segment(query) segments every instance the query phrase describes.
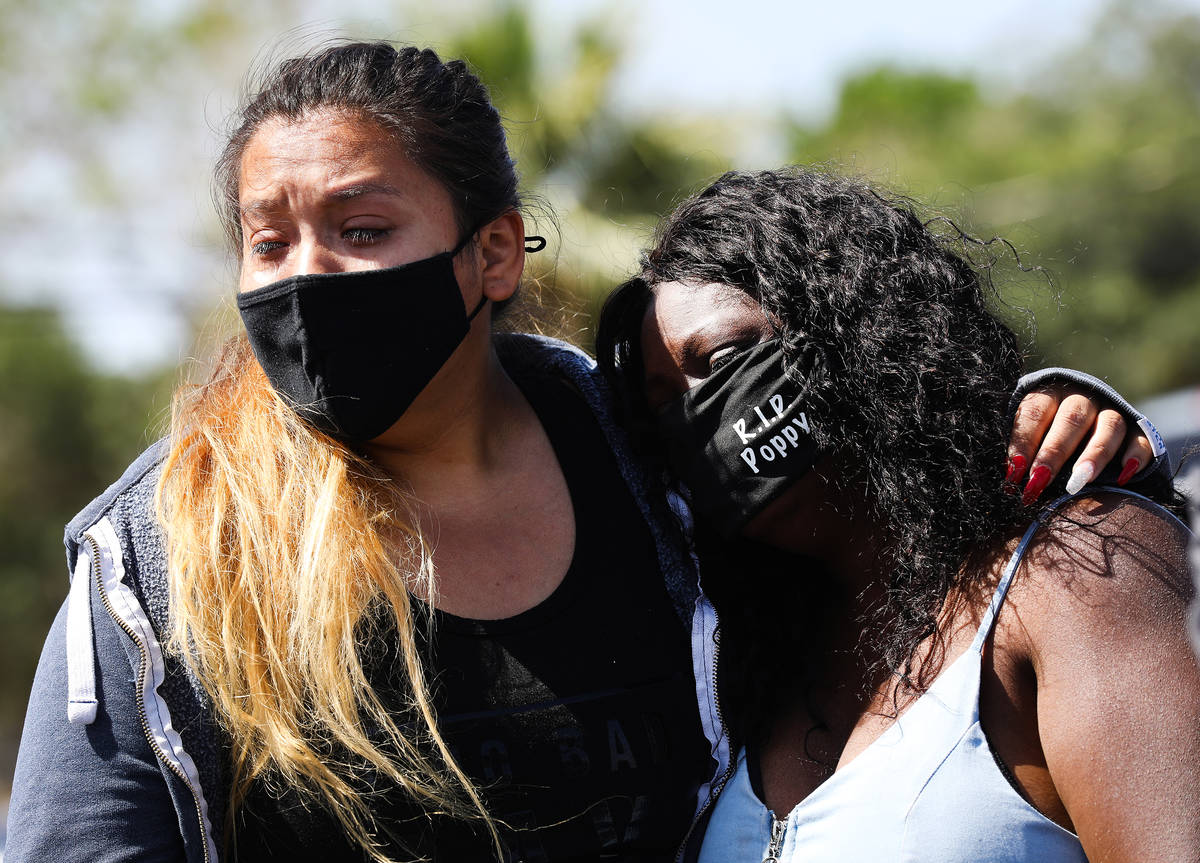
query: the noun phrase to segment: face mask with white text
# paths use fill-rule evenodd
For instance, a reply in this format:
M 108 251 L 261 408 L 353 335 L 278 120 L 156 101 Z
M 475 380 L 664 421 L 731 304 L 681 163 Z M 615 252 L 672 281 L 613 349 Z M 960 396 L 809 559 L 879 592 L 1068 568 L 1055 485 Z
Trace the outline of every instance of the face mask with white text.
M 721 366 L 711 376 L 661 409 L 658 418 L 659 432 L 667 447 L 668 461 L 675 474 L 690 490 L 696 515 L 727 537 L 736 536 L 745 524 L 812 468 L 821 456 L 810 434 L 809 420 L 797 395 L 799 387 L 787 380 L 779 339 L 772 339 L 745 350 Z

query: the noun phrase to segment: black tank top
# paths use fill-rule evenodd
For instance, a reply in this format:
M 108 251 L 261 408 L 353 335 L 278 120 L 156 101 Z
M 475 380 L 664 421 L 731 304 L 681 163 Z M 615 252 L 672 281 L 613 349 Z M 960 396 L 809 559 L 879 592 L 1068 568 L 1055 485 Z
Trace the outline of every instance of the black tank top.
M 436 612 L 433 643 L 422 645 L 441 730 L 460 766 L 478 785 L 492 816 L 500 821 L 507 861 L 662 860 L 671 858 L 691 821 L 697 788 L 711 771 L 708 744 L 701 729 L 691 668 L 690 633 L 675 612 L 660 576 L 653 539 L 589 408 L 563 380 L 547 377 L 518 381 L 546 429 L 566 479 L 574 508 L 577 535 L 573 560 L 559 587 L 542 603 L 514 617 L 495 621 L 470 620 Z M 300 860 L 360 859 L 329 814 L 306 809 L 295 793 L 272 793 L 256 787 L 239 820 L 239 859 L 247 860 L 273 854 Z M 381 789 L 377 811 L 389 855 L 402 860 L 419 854 L 433 860 L 470 861 L 492 858 L 490 839 L 479 825 L 424 814 L 397 792 Z M 376 667 L 388 667 L 393 657 L 382 657 Z M 386 694 L 387 678 L 375 682 Z

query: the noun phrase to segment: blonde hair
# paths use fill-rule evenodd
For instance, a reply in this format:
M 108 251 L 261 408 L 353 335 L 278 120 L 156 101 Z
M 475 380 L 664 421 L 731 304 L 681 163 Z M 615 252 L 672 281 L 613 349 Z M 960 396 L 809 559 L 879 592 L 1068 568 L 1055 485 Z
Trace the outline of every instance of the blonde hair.
M 212 699 L 232 745 L 232 775 L 225 840 L 232 843 L 235 815 L 253 783 L 270 779 L 290 785 L 334 814 L 347 834 L 375 860 L 386 861 L 369 801 L 362 775 L 373 775 L 394 786 L 428 812 L 484 822 L 499 856 L 499 835 L 470 779 L 460 770 L 439 732 L 416 642 L 417 617 L 409 591 L 433 597 L 433 565 L 404 495 L 390 478 L 344 445 L 304 424 L 272 389 L 243 334 L 224 344 L 211 377 L 202 385 L 180 387 L 173 402 L 169 451 L 158 488 L 157 508 L 166 533 L 172 620 L 170 647 L 184 657 Z M 408 688 L 400 705 L 385 705 L 363 669 L 362 647 L 384 634 L 393 639 Z

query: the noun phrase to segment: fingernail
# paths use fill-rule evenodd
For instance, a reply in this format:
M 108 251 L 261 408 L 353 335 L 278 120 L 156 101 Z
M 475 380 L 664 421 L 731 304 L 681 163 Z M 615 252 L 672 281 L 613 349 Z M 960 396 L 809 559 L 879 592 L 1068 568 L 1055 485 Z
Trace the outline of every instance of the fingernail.
M 1127 459 L 1117 481 L 1118 486 L 1124 486 L 1138 470 L 1139 466 L 1139 460 L 1134 457 Z
M 1017 482 L 1024 474 L 1027 464 L 1026 458 L 1019 454 L 1015 454 L 1009 457 L 1006 477 L 1004 482 L 1012 484 Z
M 1077 493 L 1095 477 L 1095 465 L 1090 461 L 1085 460 L 1076 463 L 1066 484 L 1066 491 L 1072 495 Z
M 1051 469 L 1045 465 L 1039 465 L 1033 468 L 1029 480 L 1024 489 L 1022 496 L 1022 503 L 1027 506 L 1033 503 L 1039 496 L 1049 483 L 1051 476 Z

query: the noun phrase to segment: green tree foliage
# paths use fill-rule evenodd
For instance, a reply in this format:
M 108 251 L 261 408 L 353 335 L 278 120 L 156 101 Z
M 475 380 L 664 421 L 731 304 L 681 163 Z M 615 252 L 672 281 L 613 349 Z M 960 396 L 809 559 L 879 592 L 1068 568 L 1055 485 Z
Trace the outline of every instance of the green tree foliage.
M 536 190 L 545 176 L 574 159 L 592 133 L 608 93 L 608 85 L 621 53 L 616 39 L 598 20 L 580 25 L 560 60 L 551 67 L 537 47 L 530 12 L 522 6 L 510 2 L 481 19 L 471 28 L 453 37 L 443 54 L 466 59 L 488 87 L 506 122 L 513 152 L 527 189 Z
M 1105 376 L 1132 398 L 1200 381 L 1200 135 L 1200 18 L 1120 2 L 1109 8 L 1081 49 L 1052 63 L 1027 92 L 988 95 L 972 82 L 940 74 L 878 68 L 846 81 L 834 117 L 818 127 L 791 126 L 790 154 L 798 162 L 834 162 L 910 194 L 983 235 L 998 233 L 1015 240 L 1027 264 L 1042 265 L 1053 277 L 1055 291 L 1025 278 L 1010 297 L 1035 312 L 1038 324 L 1034 362 L 1068 363 Z
M 6 643 L 0 654 L 0 742 L 6 748 L 16 741 L 33 668 L 48 624 L 66 594 L 67 578 L 62 539 L 64 522 L 117 477 L 134 454 L 149 441 L 148 430 L 159 427 L 169 379 L 160 375 L 144 380 L 103 376 L 90 369 L 74 343 L 64 332 L 56 313 L 49 309 L 0 305 L 0 475 L 0 546 L 6 550 L 0 560 L 0 627 Z
M 535 217 L 542 216 L 538 228 L 561 240 L 549 255 L 529 259 L 530 289 L 538 294 L 540 310 L 514 320 L 515 325 L 537 326 L 586 344 L 591 341 L 587 326 L 603 297 L 634 265 L 637 250 L 657 221 L 683 194 L 730 167 L 729 138 L 715 118 L 629 118 L 614 106 L 613 79 L 625 50 L 616 25 L 603 15 L 583 22 L 552 53 L 538 44 L 531 11 L 521 3 L 507 2 L 446 42 L 443 55 L 465 58 L 485 82 L 506 123 L 510 145 Z M 567 226 L 560 238 L 551 228 L 559 224 Z M 549 208 L 558 217 L 544 218 Z
M 719 123 L 711 118 L 628 119 L 614 107 L 612 87 L 615 72 L 624 53 L 615 25 L 603 17 L 582 22 L 553 59 L 537 46 L 531 13 L 522 5 L 509 2 L 448 42 L 446 55 L 465 57 L 486 83 L 507 124 L 512 149 L 527 188 L 537 192 L 547 183 L 570 187 L 572 194 L 567 203 L 611 218 L 651 225 L 682 193 L 729 166 L 729 158 L 719 145 Z

